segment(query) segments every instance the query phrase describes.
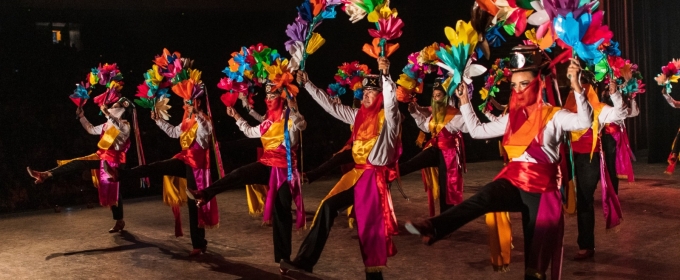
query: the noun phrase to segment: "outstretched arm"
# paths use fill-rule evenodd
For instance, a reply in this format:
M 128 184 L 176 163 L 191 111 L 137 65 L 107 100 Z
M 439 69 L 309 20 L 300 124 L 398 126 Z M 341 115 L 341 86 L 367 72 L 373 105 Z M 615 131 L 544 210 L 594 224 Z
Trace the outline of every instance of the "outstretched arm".
M 313 99 L 326 111 L 334 117 L 339 120 L 345 123 L 349 124 L 353 124 L 357 110 L 345 105 L 339 104 L 332 102 L 331 98 L 322 90 L 318 88 L 308 80 L 306 72 L 298 70 L 297 76 L 297 80 L 300 85 L 303 85 Z
M 680 101 L 677 101 L 672 98 L 666 91 L 665 88 L 661 90 L 664 98 L 665 98 L 669 105 L 673 107 L 674 108 L 680 108 Z

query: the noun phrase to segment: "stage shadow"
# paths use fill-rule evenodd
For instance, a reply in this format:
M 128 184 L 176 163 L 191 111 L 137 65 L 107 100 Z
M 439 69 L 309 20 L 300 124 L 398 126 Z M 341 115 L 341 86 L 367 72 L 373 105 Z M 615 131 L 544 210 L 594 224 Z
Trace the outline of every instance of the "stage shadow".
M 122 231 L 116 238 L 132 243 L 132 244 L 118 246 L 114 247 L 93 249 L 61 253 L 55 253 L 51 254 L 44 259 L 47 261 L 59 257 L 75 255 L 81 254 L 86 255 L 91 255 L 111 253 L 152 247 L 160 250 L 162 254 L 173 256 L 173 258 L 181 258 L 179 253 L 174 253 L 170 250 L 157 245 L 152 243 L 146 242 L 140 240 L 135 236 L 126 231 Z

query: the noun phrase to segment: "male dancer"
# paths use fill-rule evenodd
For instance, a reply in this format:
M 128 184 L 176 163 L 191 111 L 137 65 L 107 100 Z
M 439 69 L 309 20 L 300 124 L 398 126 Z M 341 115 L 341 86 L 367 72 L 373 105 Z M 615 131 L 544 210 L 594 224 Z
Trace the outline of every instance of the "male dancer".
M 210 184 L 210 145 L 212 130 L 212 124 L 210 118 L 200 110 L 201 99 L 197 96 L 192 99 L 184 99 L 184 115 L 180 124 L 176 126 L 170 124 L 152 110 L 151 117 L 162 130 L 170 137 L 179 139 L 182 151 L 169 159 L 152 163 L 147 165 L 141 165 L 131 169 L 118 169 L 105 165 L 105 171 L 111 175 L 113 182 L 125 178 L 135 178 L 148 177 L 154 175 L 167 175 L 183 179 L 179 180 L 168 177 L 164 177 L 164 202 L 172 206 L 176 221 L 176 236 L 181 236 L 181 227 L 179 223 L 179 206 L 187 202 L 186 196 L 183 189 L 204 189 Z M 190 232 L 193 249 L 189 255 L 194 256 L 206 252 L 208 243 L 205 239 L 205 228 L 214 228 L 219 226 L 219 214 L 216 199 L 199 208 L 193 200 L 188 202 L 190 221 Z
M 304 86 L 315 101 L 334 117 L 353 126 L 352 137 L 352 153 L 355 163 L 354 169 L 345 174 L 321 203 L 316 215 L 310 232 L 303 242 L 294 261 L 282 260 L 280 267 L 282 274 L 292 269 L 300 269 L 310 272 L 319 259 L 329 235 L 333 222 L 339 211 L 353 205 L 367 279 L 382 279 L 382 269 L 386 266 L 387 257 L 395 255 L 397 251 L 391 237 L 398 232 L 396 219 L 392 207 L 391 196 L 387 183 L 390 172 L 398 159 L 400 146 L 399 136 L 401 131 L 400 122 L 401 116 L 398 110 L 396 95 L 396 86 L 389 76 L 389 61 L 381 56 L 378 61 L 380 71 L 383 75 L 369 75 L 364 78 L 364 94 L 361 108 L 357 109 L 333 102 L 323 91 L 312 84 L 304 71 L 297 71 L 297 82 Z
M 522 213 L 525 245 L 525 279 L 545 279 L 545 272 L 552 259 L 552 278 L 559 279 L 561 271 L 563 224 L 561 197 L 557 182 L 558 178 L 559 149 L 564 131 L 573 131 L 589 128 L 592 122 L 592 110 L 586 101 L 579 79 L 581 69 L 577 63 L 573 63 L 569 66 L 568 73 L 578 109 L 575 113 L 542 103 L 541 95 L 544 84 L 540 74 L 540 69 L 547 64 L 541 51 L 536 46 L 520 46 L 513 49 L 510 69 L 513 73 L 511 79 L 512 94 L 509 113 L 492 122 L 481 124 L 478 119 L 467 97 L 467 86 L 463 83 L 456 92 L 461 102 L 461 112 L 471 137 L 478 139 L 486 139 L 504 136 L 503 143 L 510 161 L 493 181 L 480 189 L 478 193 L 438 216 L 416 223 L 406 222 L 406 229 L 413 234 L 421 235 L 428 244 L 444 237 L 473 220 L 489 212 L 513 211 Z
M 116 98 L 111 97 L 107 101 L 113 103 L 109 109 L 104 102 L 100 105 L 100 109 L 103 115 L 107 118 L 107 122 L 94 127 L 84 115 L 82 107 L 78 108 L 76 112 L 82 125 L 89 134 L 100 135 L 97 152 L 90 155 L 69 160 L 57 160 L 58 167 L 44 172 L 35 171 L 27 167 L 29 175 L 35 179 L 35 184 L 39 184 L 48 179 L 86 170 L 92 170 L 93 184 L 99 189 L 99 201 L 102 206 L 110 206 L 115 224 L 108 232 L 113 233 L 122 231 L 125 226 L 123 211 L 123 203 L 120 195 L 119 182 L 109 182 L 109 177 L 102 169 L 105 163 L 111 166 L 123 166 L 126 161 L 126 153 L 130 145 L 130 139 L 131 125 L 127 120 L 132 118 L 134 105 L 125 97 Z
M 292 225 L 291 202 L 295 202 L 296 208 L 297 229 L 305 227 L 305 215 L 300 184 L 299 174 L 297 168 L 297 154 L 299 139 L 299 132 L 306 128 L 306 122 L 304 118 L 298 111 L 297 105 L 294 99 L 287 99 L 289 112 L 287 125 L 285 122 L 287 109 L 285 105 L 286 99 L 282 94 L 282 89 L 269 82 L 266 86 L 267 93 L 265 101 L 267 105 L 267 112 L 263 121 L 259 125 L 252 127 L 231 107 L 227 107 L 227 114 L 235 119 L 238 127 L 248 138 L 260 138 L 263 145 L 263 154 L 257 161 L 234 170 L 205 189 L 196 191 L 191 190 L 189 195 L 197 200 L 202 204 L 214 198 L 217 194 L 230 189 L 239 188 L 245 185 L 259 184 L 269 186 L 263 217 L 264 223 L 273 223 L 273 237 L 275 262 L 290 259 L 292 236 Z M 292 163 L 287 161 L 285 126 L 288 126 Z
M 593 197 L 598 181 L 601 183 L 602 191 L 605 197 L 604 203 L 605 207 L 609 201 L 614 200 L 615 207 L 620 208 L 616 192 L 617 188 L 613 186 L 609 175 L 615 175 L 602 172 L 600 167 L 607 164 L 601 153 L 600 130 L 608 123 L 624 120 L 629 113 L 623 102 L 620 92 L 616 91 L 615 87 L 609 86 L 609 94 L 613 107 L 599 101 L 593 81 L 587 81 L 591 84 L 586 86 L 587 99 L 594 111 L 593 122 L 589 129 L 571 132 L 571 146 L 573 153 L 576 182 L 576 203 L 578 226 L 578 244 L 580 249 L 573 259 L 582 260 L 593 257 L 595 245 L 594 238 L 594 228 L 595 218 Z M 573 112 L 577 110 L 571 94 L 565 102 L 565 108 Z M 607 229 L 611 226 L 611 221 L 607 221 Z

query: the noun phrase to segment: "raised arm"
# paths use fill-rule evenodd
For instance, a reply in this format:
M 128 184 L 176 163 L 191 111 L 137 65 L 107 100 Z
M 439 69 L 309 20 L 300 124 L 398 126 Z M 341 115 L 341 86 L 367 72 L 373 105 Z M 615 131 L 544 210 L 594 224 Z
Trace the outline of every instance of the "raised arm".
M 169 137 L 174 138 L 178 138 L 181 134 L 181 125 L 175 126 L 172 125 L 163 119 L 159 118 L 155 120 L 155 121 L 158 127 L 166 133 Z
M 400 127 L 400 121 L 401 115 L 399 111 L 396 95 L 396 85 L 389 76 L 384 75 L 382 78 L 383 98 L 385 122 L 388 126 L 392 128 L 396 128 Z M 399 133 L 398 128 L 389 130 L 395 133 Z
M 486 123 L 481 123 L 475 113 L 472 104 L 468 102 L 469 103 L 462 104 L 460 109 L 465 127 L 472 138 L 479 139 L 487 139 L 499 137 L 504 135 L 508 120 L 508 114 L 498 118 L 494 121 Z
M 429 126 L 427 121 L 429 116 L 431 115 L 427 109 L 426 107 L 422 107 L 418 105 L 414 102 L 408 104 L 408 110 L 411 115 L 414 119 L 418 128 L 427 133 L 429 133 Z M 427 114 L 424 112 L 428 112 Z
M 468 133 L 468 130 L 465 124 L 465 122 L 462 115 L 461 114 L 457 114 L 446 124 L 445 129 L 452 133 L 459 131 L 463 132 L 464 133 Z
M 630 113 L 629 113 L 627 117 L 629 118 L 638 116 L 640 112 L 639 108 L 635 99 L 631 99 Z
M 261 137 L 260 129 L 260 125 L 253 127 L 248 124 L 236 111 L 233 107 L 227 107 L 227 115 L 235 119 L 237 127 L 243 132 L 246 137 L 251 138 L 257 138 Z
M 304 87 L 314 100 L 326 111 L 334 117 L 339 120 L 345 123 L 349 124 L 353 124 L 355 119 L 356 114 L 359 109 L 354 109 L 349 106 L 334 103 L 328 95 L 322 90 L 316 87 L 312 82 L 308 80 L 307 73 L 298 69 L 297 80 L 299 84 L 304 86 Z
M 258 113 L 252 108 L 249 108 L 249 115 L 253 117 L 259 123 L 263 122 L 264 121 L 264 117 Z
M 620 91 L 610 91 L 610 98 L 612 102 L 613 106 L 605 105 L 599 115 L 598 118 L 599 123 L 602 124 L 615 122 L 623 120 L 629 115 L 630 109 L 624 105 L 622 97 Z
M 98 125 L 99 126 L 94 126 L 88 121 L 86 117 L 82 116 L 81 115 L 79 119 L 81 123 L 81 124 L 86 131 L 90 134 L 95 135 L 99 135 L 102 133 L 102 129 L 104 124 Z
M 306 128 L 307 123 L 306 122 L 303 115 L 299 112 L 299 108 L 298 108 L 296 99 L 294 98 L 292 99 L 287 99 L 288 107 L 290 110 L 289 119 L 293 122 L 293 126 L 292 130 L 295 132 L 296 131 L 304 131 Z
M 680 101 L 677 101 L 672 98 L 666 91 L 665 89 L 662 89 L 662 92 L 663 96 L 671 107 L 676 108 L 680 108 Z

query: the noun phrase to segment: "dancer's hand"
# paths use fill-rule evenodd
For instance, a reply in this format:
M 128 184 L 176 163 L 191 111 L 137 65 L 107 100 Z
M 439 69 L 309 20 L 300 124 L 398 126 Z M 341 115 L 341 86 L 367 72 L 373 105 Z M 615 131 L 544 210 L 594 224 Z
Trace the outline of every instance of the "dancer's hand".
M 78 117 L 79 118 L 83 118 L 84 116 L 84 109 L 83 111 L 82 107 L 78 107 L 76 111 L 76 113 Z
M 293 96 L 292 98 L 287 98 L 287 102 L 288 108 L 289 108 L 294 112 L 298 112 L 298 105 L 296 100 Z
M 580 78 L 581 71 L 582 69 L 578 60 L 574 58 L 569 59 L 571 62 L 568 68 L 567 73 L 567 77 L 570 81 L 571 85 L 571 88 L 576 91 L 581 91 L 583 90 L 581 85 Z
M 380 73 L 382 73 L 384 75 L 388 75 L 389 73 L 390 61 L 385 57 L 380 57 L 376 60 L 378 61 L 378 66 Z
M 227 107 L 226 114 L 227 112 L 227 115 L 233 118 L 238 121 L 239 119 L 240 121 L 241 117 L 236 111 L 233 107 Z
M 609 94 L 611 95 L 616 93 L 617 89 L 617 85 L 616 81 L 611 81 L 610 79 L 609 88 Z
M 305 71 L 301 70 L 297 70 L 296 77 L 297 84 L 303 87 L 308 81 L 308 75 Z
M 159 119 L 160 119 L 160 114 L 158 114 L 154 111 L 151 111 L 151 119 L 155 121 Z
M 107 107 L 105 106 L 107 105 L 102 104 L 100 107 L 101 112 L 107 117 L 109 117 L 109 112 Z
M 463 80 L 455 90 L 455 93 L 458 98 L 459 98 L 461 106 L 465 104 L 469 103 L 468 90 L 467 85 Z
M 415 101 L 408 103 L 408 109 L 409 113 L 416 113 L 416 107 L 417 105 Z

